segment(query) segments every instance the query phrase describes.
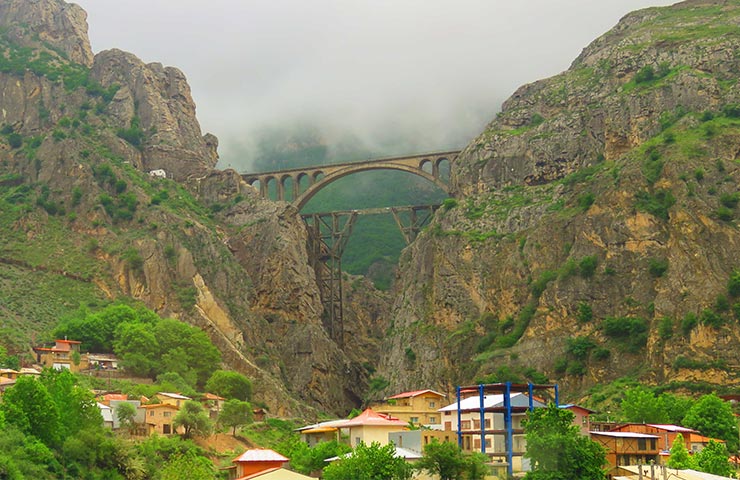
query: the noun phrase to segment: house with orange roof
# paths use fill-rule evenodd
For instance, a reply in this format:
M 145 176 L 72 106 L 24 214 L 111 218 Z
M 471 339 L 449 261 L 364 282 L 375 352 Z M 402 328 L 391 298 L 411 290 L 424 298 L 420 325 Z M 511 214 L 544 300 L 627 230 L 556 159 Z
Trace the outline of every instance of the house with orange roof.
M 80 341 L 68 340 L 55 340 L 55 345 L 52 347 L 33 347 L 34 352 L 36 352 L 36 359 L 37 363 L 45 367 L 53 368 L 58 370 L 67 369 L 75 373 L 88 368 L 88 359 L 86 353 L 84 356 L 80 351 Z
M 232 460 L 233 465 L 229 469 L 229 480 L 246 480 L 254 478 L 268 478 L 281 479 L 285 477 L 260 477 L 259 475 L 284 469 L 289 459 L 282 455 L 270 449 L 262 448 L 256 448 L 247 450 L 236 458 Z
M 274 468 L 240 478 L 237 480 L 316 480 L 311 477 L 306 476 L 283 468 Z
M 212 419 L 216 419 L 221 411 L 226 400 L 225 398 L 211 393 L 205 393 L 202 398 L 202 403 L 205 411 L 209 412 L 209 417 Z
M 340 419 L 321 422 L 309 425 L 296 429 L 296 431 L 300 434 L 301 440 L 305 442 L 311 447 L 312 447 L 321 442 L 334 440 L 339 441 L 341 434 L 340 429 L 338 425 L 344 424 L 347 419 Z
M 407 423 L 441 429 L 441 421 L 438 409 L 443 405 L 446 395 L 430 389 L 424 389 L 400 393 L 389 397 L 384 398 L 382 402 L 375 403 L 370 406 L 374 411 L 395 417 Z
M 359 443 L 363 442 L 368 445 L 374 442 L 378 442 L 382 445 L 389 443 L 388 434 L 392 432 L 406 430 L 409 424 L 400 419 L 384 414 L 376 412 L 369 407 L 359 415 L 351 419 L 335 423 L 334 428 L 347 429 L 349 435 L 351 447 L 356 447 Z
M 177 406 L 165 403 L 160 404 L 142 405 L 138 408 L 143 409 L 145 419 L 144 421 L 147 426 L 147 433 L 151 435 L 155 433 L 163 435 L 171 435 L 177 432 L 173 425 L 174 418 L 179 410 Z

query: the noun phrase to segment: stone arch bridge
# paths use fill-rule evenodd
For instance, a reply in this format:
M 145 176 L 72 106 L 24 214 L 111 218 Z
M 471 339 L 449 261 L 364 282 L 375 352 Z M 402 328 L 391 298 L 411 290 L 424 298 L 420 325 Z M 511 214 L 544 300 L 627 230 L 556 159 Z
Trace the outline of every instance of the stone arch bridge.
M 271 191 L 276 194 L 276 200 L 289 201 L 293 203 L 299 211 L 323 188 L 336 180 L 355 173 L 373 170 L 394 170 L 408 172 L 424 178 L 435 184 L 445 192 L 450 193 L 449 178 L 445 178 L 443 172 L 459 155 L 460 151 L 446 151 L 415 155 L 392 157 L 355 162 L 314 166 L 251 174 L 242 174 L 243 180 L 248 184 L 258 189 L 263 197 L 268 198 Z
M 307 249 L 321 295 L 324 313 L 324 326 L 331 337 L 342 346 L 344 341 L 342 280 L 341 257 L 358 215 L 371 215 L 389 213 L 393 215 L 406 242 L 411 243 L 424 225 L 430 220 L 439 205 L 413 205 L 398 207 L 318 213 L 302 215 L 309 233 Z M 423 154 L 383 158 L 349 163 L 331 164 L 241 175 L 246 183 L 258 189 L 263 198 L 270 198 L 274 194 L 274 200 L 289 201 L 300 211 L 322 188 L 341 178 L 356 173 L 373 170 L 394 170 L 412 173 L 428 180 L 450 195 L 449 168 L 461 151 L 447 151 Z

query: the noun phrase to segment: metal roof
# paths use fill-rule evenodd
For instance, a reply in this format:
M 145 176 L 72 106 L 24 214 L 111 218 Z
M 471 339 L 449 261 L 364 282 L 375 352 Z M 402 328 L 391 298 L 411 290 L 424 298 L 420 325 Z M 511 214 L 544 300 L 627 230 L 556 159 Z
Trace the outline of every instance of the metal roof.
M 247 450 L 238 457 L 233 460 L 233 462 L 286 462 L 290 460 L 272 449 L 263 449 L 260 448 L 256 449 L 251 449 Z
M 431 393 L 437 395 L 441 397 L 446 397 L 446 395 L 435 391 L 430 389 L 426 389 L 422 390 L 419 390 L 400 393 L 386 398 L 389 399 L 393 399 L 410 398 L 421 395 L 425 393 Z
M 598 435 L 619 438 L 660 438 L 659 436 L 648 434 L 632 432 L 610 432 L 590 431 L 589 433 L 592 435 Z

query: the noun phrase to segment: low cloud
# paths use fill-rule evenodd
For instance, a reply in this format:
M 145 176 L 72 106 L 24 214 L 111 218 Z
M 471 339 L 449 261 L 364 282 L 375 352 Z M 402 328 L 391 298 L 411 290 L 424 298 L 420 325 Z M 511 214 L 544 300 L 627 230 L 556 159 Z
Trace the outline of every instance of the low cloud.
M 130 51 L 148 62 L 157 61 L 183 69 L 189 80 L 203 129 L 220 137 L 221 166 L 250 170 L 261 131 L 307 124 L 319 132 L 329 148 L 353 138 L 366 151 L 385 155 L 461 147 L 483 129 L 499 109 L 501 102 L 520 85 L 564 71 L 585 45 L 616 24 L 620 17 L 634 9 L 674 2 L 657 0 L 462 0 L 276 0 L 272 1 L 197 0 L 76 0 L 87 12 L 93 51 L 115 47 Z

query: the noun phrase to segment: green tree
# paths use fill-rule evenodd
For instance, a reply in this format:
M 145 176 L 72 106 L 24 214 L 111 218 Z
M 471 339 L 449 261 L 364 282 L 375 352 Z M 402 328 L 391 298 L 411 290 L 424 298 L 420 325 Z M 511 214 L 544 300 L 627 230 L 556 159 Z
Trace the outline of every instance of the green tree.
M 177 370 L 178 365 L 172 365 L 171 360 L 176 357 L 172 352 L 179 351 L 184 353 L 183 360 L 188 368 L 194 375 L 196 385 L 203 386 L 213 371 L 217 369 L 221 361 L 221 356 L 219 351 L 211 342 L 207 335 L 201 330 L 174 319 L 163 319 L 155 325 L 154 333 L 162 352 L 162 364 L 167 363 L 170 368 L 164 368 L 156 373 L 163 373 L 171 370 L 178 373 L 187 380 L 190 372 Z
M 738 448 L 738 429 L 736 421 L 729 403 L 722 400 L 714 394 L 709 394 L 701 397 L 698 401 L 694 403 L 685 416 L 682 424 L 686 427 L 692 428 L 698 430 L 703 435 L 724 440 L 729 451 L 736 452 Z
M 660 403 L 653 392 L 641 386 L 637 386 L 627 390 L 621 404 L 621 408 L 624 419 L 628 422 L 647 423 L 656 423 L 661 424 L 667 422 L 667 416 Z
M 3 394 L 3 401 L 0 405 L 7 423 L 14 425 L 22 432 L 27 435 L 33 435 L 46 445 L 52 447 L 59 444 L 61 423 L 57 407 L 48 391 L 42 383 L 31 376 L 20 376 L 14 385 Z
M 0 478 L 12 480 L 18 479 L 51 480 L 63 477 L 62 468 L 50 449 L 34 436 L 25 435 L 13 425 L 8 425 L 0 429 Z
M 122 367 L 127 371 L 135 375 L 151 377 L 157 369 L 157 360 L 159 356 L 160 346 L 155 335 L 149 326 L 139 323 L 127 323 L 120 326 L 116 332 L 116 339 L 114 343 L 114 351 L 120 358 Z
M 103 419 L 94 396 L 89 389 L 80 387 L 75 376 L 67 370 L 44 369 L 39 380 L 45 387 L 60 414 L 59 436 L 63 440 L 68 437 L 75 435 L 80 431 L 86 429 L 93 429 L 102 427 Z
M 135 418 L 137 411 L 136 407 L 131 403 L 125 402 L 121 402 L 116 405 L 115 409 L 115 413 L 119 423 L 121 427 L 126 428 L 130 431 L 135 427 Z
M 235 399 L 247 401 L 251 400 L 252 386 L 250 380 L 237 372 L 225 370 L 215 370 L 208 380 L 205 386 L 206 391 L 210 392 L 229 399 Z
M 691 469 L 695 466 L 693 458 L 690 456 L 685 444 L 683 436 L 679 433 L 676 437 L 671 448 L 667 466 L 671 468 L 683 470 L 684 469 Z
M 237 427 L 248 424 L 253 418 L 252 407 L 250 403 L 236 399 L 230 399 L 224 403 L 223 408 L 219 415 L 218 420 L 221 425 L 232 428 L 232 435 L 235 436 Z
M 164 465 L 161 471 L 160 480 L 213 480 L 215 477 L 215 472 L 212 463 L 206 458 L 190 452 L 188 453 L 173 455 Z
M 391 444 L 381 446 L 377 441 L 368 446 L 362 443 L 356 446 L 352 453 L 345 456 L 325 467 L 323 479 L 328 480 L 407 480 L 411 478 L 412 470 L 404 459 L 395 456 L 395 446 Z
M 448 442 L 441 442 L 434 441 L 425 446 L 423 450 L 423 457 L 415 465 L 416 469 L 427 471 L 431 475 L 439 476 L 440 480 L 453 480 L 463 478 L 471 480 L 476 480 L 484 478 L 486 469 L 485 466 L 485 460 L 478 456 L 465 455 L 456 443 Z
M 561 409 L 551 403 L 545 408 L 538 408 L 528 413 L 527 418 L 523 423 L 527 442 L 525 457 L 531 459 L 532 471 L 527 473 L 525 480 L 567 480 L 578 479 L 605 480 L 606 476 L 603 467 L 606 463 L 605 451 L 601 446 L 579 433 L 578 427 L 573 424 L 574 413 Z
M 208 436 L 212 429 L 211 421 L 201 405 L 195 401 L 186 401 L 173 420 L 173 424 L 175 428 L 183 427 L 184 431 L 183 438 L 190 438 L 193 436 Z
M 726 447 L 721 443 L 710 440 L 710 442 L 697 454 L 695 458 L 697 469 L 704 472 L 725 477 L 729 477 L 734 476 L 735 471 L 729 462 L 729 456 Z
M 312 447 L 294 437 L 295 441 L 289 441 L 285 444 L 281 445 L 281 452 L 284 452 L 290 459 L 290 465 L 293 470 L 306 475 L 321 471 L 327 464 L 325 460 L 332 457 L 340 456 L 351 451 L 351 448 L 347 445 L 336 441 L 336 440 L 321 442 Z

